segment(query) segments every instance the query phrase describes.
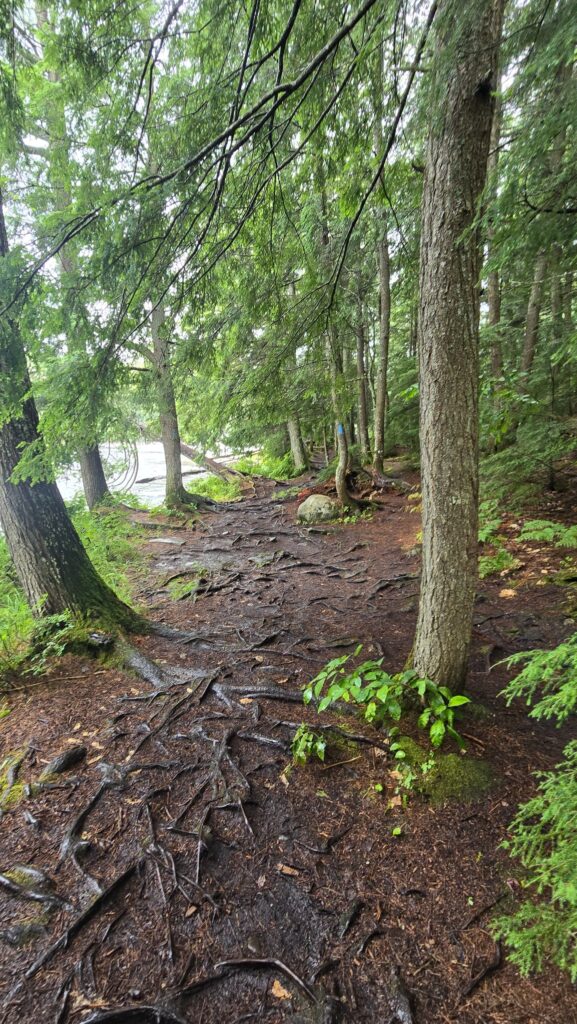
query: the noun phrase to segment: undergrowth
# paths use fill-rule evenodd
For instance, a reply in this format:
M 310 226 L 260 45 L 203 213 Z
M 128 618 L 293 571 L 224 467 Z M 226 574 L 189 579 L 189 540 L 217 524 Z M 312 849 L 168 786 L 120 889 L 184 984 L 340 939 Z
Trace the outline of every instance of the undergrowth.
M 235 462 L 235 468 L 244 473 L 281 480 L 289 479 L 296 475 L 294 463 L 290 453 L 278 457 L 265 452 L 260 452 L 252 455 L 243 457 Z
M 349 662 L 360 654 L 363 645 L 359 645 L 353 655 L 346 655 L 330 660 L 303 689 L 303 700 L 306 705 L 315 700 L 319 714 L 343 701 L 356 704 L 366 721 L 378 725 L 398 723 L 405 715 L 415 714 L 418 727 L 426 731 L 432 747 L 440 747 L 446 737 L 450 737 L 462 748 L 464 742 L 454 726 L 456 709 L 469 703 L 469 697 L 456 694 L 428 679 L 420 678 L 415 670 L 408 670 L 391 675 L 382 668 L 382 659 L 365 661 L 350 669 Z M 312 744 L 310 753 L 318 753 Z M 394 755 L 402 759 L 403 753 Z M 303 734 L 300 738 L 302 750 Z
M 504 845 L 526 871 L 522 883 L 527 895 L 521 905 L 512 915 L 499 917 L 495 923 L 495 933 L 509 944 L 511 959 L 525 975 L 534 970 L 542 970 L 548 959 L 569 973 L 573 982 L 577 980 L 577 742 L 572 740 L 564 749 L 562 762 L 552 771 L 537 774 L 538 788 L 535 796 L 520 807 L 510 827 L 510 838 Z M 522 670 L 503 691 L 508 702 L 521 698 L 531 707 L 530 716 L 536 719 L 555 719 L 560 726 L 574 715 L 577 708 L 577 633 L 551 651 L 539 650 L 517 654 L 507 660 L 510 666 L 524 665 Z
M 28 670 L 37 673 L 45 668 L 47 657 L 59 656 L 76 636 L 78 627 L 65 615 L 45 617 L 40 622 L 29 606 L 16 580 L 5 539 L 0 536 L 0 678 L 23 667 L 25 662 Z M 138 530 L 128 519 L 123 508 L 107 507 L 92 513 L 88 511 L 83 500 L 76 499 L 68 505 L 73 523 L 90 558 L 100 575 L 122 600 L 131 603 L 132 587 L 128 571 L 138 570 L 142 560 L 135 543 Z
M 240 497 L 242 493 L 240 483 L 237 479 L 226 479 L 214 474 L 210 474 L 195 482 L 191 489 L 194 493 L 218 502 L 223 502 L 232 501 Z

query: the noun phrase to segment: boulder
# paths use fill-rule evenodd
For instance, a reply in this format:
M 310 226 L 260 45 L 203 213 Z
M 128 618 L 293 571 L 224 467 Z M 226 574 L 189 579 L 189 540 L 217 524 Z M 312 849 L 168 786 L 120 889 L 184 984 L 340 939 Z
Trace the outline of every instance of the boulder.
M 325 495 L 317 494 L 311 494 L 298 508 L 297 517 L 300 521 L 310 523 L 326 521 L 337 518 L 341 513 L 341 509 L 339 503 L 334 499 Z

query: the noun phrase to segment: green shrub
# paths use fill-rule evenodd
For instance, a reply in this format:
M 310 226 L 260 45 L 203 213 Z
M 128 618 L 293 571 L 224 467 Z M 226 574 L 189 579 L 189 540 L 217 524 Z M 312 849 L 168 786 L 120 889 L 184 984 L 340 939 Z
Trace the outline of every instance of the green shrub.
M 507 572 L 519 567 L 519 560 L 512 555 L 503 545 L 501 538 L 496 538 L 494 545 L 495 550 L 493 554 L 489 555 L 484 555 L 479 558 L 479 578 L 484 579 L 491 575 L 500 574 Z
M 524 975 L 533 970 L 542 970 L 546 960 L 550 960 L 569 973 L 573 981 L 577 978 L 577 741 L 568 743 L 563 753 L 564 759 L 553 771 L 538 774 L 539 784 L 536 795 L 521 807 L 511 826 L 511 840 L 504 845 L 520 862 L 526 873 L 523 885 L 529 896 L 512 915 L 499 917 L 495 923 L 496 934 L 508 943 L 512 958 Z M 524 670 L 509 683 L 504 692 L 508 703 L 517 698 L 524 698 L 532 707 L 531 716 L 538 719 L 556 719 L 559 726 L 577 710 L 577 633 L 551 651 L 538 650 L 515 655 L 507 661 L 510 666 L 524 663 Z
M 282 480 L 289 479 L 295 475 L 295 469 L 291 454 L 288 453 L 281 457 L 276 457 L 265 452 L 260 452 L 236 461 L 235 468 L 244 473 Z
M 315 757 L 324 762 L 326 747 L 326 740 L 320 735 L 312 730 L 303 722 L 296 731 L 291 746 L 291 750 L 293 758 L 293 763 L 297 765 L 305 765 L 311 757 Z
M 4 538 L 0 536 L 0 676 L 16 669 L 26 651 L 34 626 L 34 617 L 22 592 L 16 583 L 7 546 Z
M 232 501 L 240 497 L 241 493 L 240 482 L 236 479 L 225 479 L 214 474 L 210 474 L 194 482 L 189 488 L 192 492 L 219 502 L 223 502 Z
M 142 531 L 128 519 L 125 510 L 121 508 L 109 507 L 93 512 L 75 505 L 72 517 L 72 521 L 91 560 L 100 575 L 122 600 L 130 603 L 132 596 L 132 587 L 128 574 L 130 568 L 137 568 L 142 562 L 136 543 Z
M 365 661 L 348 672 L 345 667 L 351 658 L 359 655 L 363 645 L 359 645 L 353 655 L 345 655 L 330 661 L 304 689 L 303 699 L 306 705 L 314 699 L 318 700 L 318 711 L 322 712 L 339 701 L 354 702 L 360 706 L 367 721 L 381 724 L 385 721 L 398 722 L 405 713 L 418 710 L 417 725 L 428 731 L 431 744 L 435 747 L 440 746 L 447 735 L 462 746 L 462 739 L 454 727 L 455 709 L 470 702 L 464 695 L 453 695 L 450 690 L 430 680 L 419 678 L 415 670 L 407 670 L 392 676 L 382 668 L 382 659 Z
M 563 524 L 547 520 L 530 520 L 523 525 L 519 538 L 520 541 L 532 541 L 549 543 L 558 547 L 577 548 L 577 525 L 572 525 L 568 527 Z

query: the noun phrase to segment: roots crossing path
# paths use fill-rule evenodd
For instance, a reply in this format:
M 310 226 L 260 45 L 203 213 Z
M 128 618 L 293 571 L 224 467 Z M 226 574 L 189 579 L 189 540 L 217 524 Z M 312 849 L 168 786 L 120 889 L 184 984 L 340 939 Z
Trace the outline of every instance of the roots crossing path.
M 66 658 L 39 693 L 31 689 L 12 713 L 25 753 L 20 775 L 29 787 L 3 816 L 1 873 L 17 880 L 19 865 L 36 865 L 49 882 L 44 902 L 0 885 L 0 927 L 3 937 L 1 1020 L 93 1024 L 280 1022 L 501 1022 L 510 1004 L 544 1007 L 545 995 L 516 977 L 487 931 L 484 907 L 511 895 L 506 882 L 507 860 L 497 849 L 511 811 L 508 787 L 515 788 L 535 753 L 521 714 L 518 735 L 506 748 L 502 726 L 491 714 L 471 753 L 495 761 L 496 788 L 472 804 L 453 802 L 437 808 L 418 797 L 402 812 L 385 736 L 350 716 L 322 716 L 322 727 L 331 727 L 327 762 L 289 770 L 291 737 L 300 722 L 318 719 L 315 710 L 302 707 L 301 688 L 330 657 L 351 652 L 362 642 L 364 657 L 383 657 L 386 668 L 400 668 L 410 648 L 418 587 L 418 561 L 414 549 L 418 524 L 403 496 L 389 495 L 372 520 L 307 529 L 295 524 L 295 501 L 262 482 L 253 498 L 204 515 L 192 530 L 163 525 L 161 534 L 142 540 L 148 567 L 141 595 L 160 632 L 137 640 L 133 674 L 81 658 Z M 61 775 L 37 781 L 49 758 L 73 743 L 86 745 L 86 759 Z M 487 683 L 485 647 L 480 645 L 472 679 L 490 705 L 496 692 Z M 491 617 L 495 595 L 490 591 L 482 608 L 495 645 L 510 642 Z M 572 993 L 558 978 L 559 998 L 551 1022 L 565 1020 Z M 522 603 L 510 612 L 524 623 Z

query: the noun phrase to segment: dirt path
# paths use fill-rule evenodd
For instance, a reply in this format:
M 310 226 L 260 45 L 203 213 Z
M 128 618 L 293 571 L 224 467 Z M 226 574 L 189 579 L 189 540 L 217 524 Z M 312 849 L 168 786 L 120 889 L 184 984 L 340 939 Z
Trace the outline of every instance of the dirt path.
M 398 669 L 408 654 L 415 620 L 418 560 L 412 551 L 418 525 L 404 498 L 391 495 L 373 520 L 310 532 L 295 525 L 295 504 L 262 484 L 259 496 L 205 517 L 195 531 L 166 528 L 143 543 L 150 562 L 142 597 L 154 619 L 192 634 L 186 640 L 143 638 L 137 648 L 167 671 L 163 684 L 148 687 L 135 677 L 84 658 L 66 658 L 48 680 L 21 696 L 0 734 L 4 748 L 26 751 L 20 778 L 32 783 L 53 755 L 82 742 L 87 759 L 15 805 L 0 821 L 1 871 L 31 863 L 48 874 L 54 888 L 39 876 L 32 887 L 37 899 L 23 899 L 0 882 L 2 1022 L 145 1024 L 264 1022 L 410 1022 L 406 993 L 418 1024 L 577 1022 L 577 1002 L 570 984 L 556 972 L 524 982 L 501 957 L 487 929 L 491 906 L 517 892 L 510 862 L 498 848 L 519 796 L 529 791 L 528 770 L 552 766 L 560 749 L 559 735 L 530 723 L 522 709 L 506 709 L 496 697 L 505 677 L 488 666 L 512 650 L 553 642 L 564 634 L 559 591 L 522 587 L 506 600 L 499 581 L 485 585 L 478 608 L 471 692 L 485 710 L 464 723 L 471 756 L 488 763 L 495 778 L 492 788 L 473 802 L 449 801 L 437 807 L 416 795 L 405 810 L 389 802 L 395 787 L 382 737 L 352 718 L 340 722 L 341 728 L 365 735 L 367 744 L 330 744 L 327 762 L 285 772 L 295 723 L 317 717 L 300 703 L 300 688 L 326 660 L 363 643 L 365 656 L 384 656 L 386 668 Z M 170 599 L 169 588 L 200 567 L 206 571 L 196 598 Z M 539 575 L 539 554 L 520 573 Z

